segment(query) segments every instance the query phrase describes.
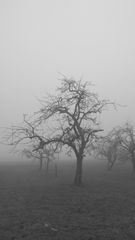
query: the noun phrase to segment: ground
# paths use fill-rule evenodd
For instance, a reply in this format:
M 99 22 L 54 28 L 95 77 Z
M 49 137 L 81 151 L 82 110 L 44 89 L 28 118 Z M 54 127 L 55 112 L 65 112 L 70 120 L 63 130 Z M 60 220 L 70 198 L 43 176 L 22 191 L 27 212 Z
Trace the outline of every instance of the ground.
M 125 166 L 119 166 L 111 172 L 107 172 L 105 166 L 100 167 L 101 164 L 91 164 L 84 169 L 84 184 L 81 188 L 72 186 L 73 174 L 73 167 L 70 172 L 70 166 L 66 166 L 59 172 L 59 176 L 56 180 L 53 176 L 46 177 L 43 170 L 41 174 L 37 168 L 30 165 L 6 165 L 2 164 L 0 170 L 0 240 L 73 240 L 116 240 L 126 240 L 135 239 L 135 178 L 130 168 Z

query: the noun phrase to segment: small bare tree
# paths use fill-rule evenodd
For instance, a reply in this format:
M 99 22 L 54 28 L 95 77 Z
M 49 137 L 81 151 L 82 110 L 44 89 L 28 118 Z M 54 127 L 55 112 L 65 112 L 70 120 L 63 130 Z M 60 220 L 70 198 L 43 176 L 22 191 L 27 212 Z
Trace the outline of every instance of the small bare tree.
M 39 161 L 39 169 L 41 170 L 43 167 L 43 163 L 45 163 L 45 167 L 46 174 L 48 174 L 50 162 L 53 162 L 55 158 L 55 153 L 59 152 L 58 151 L 56 143 L 55 148 L 51 145 L 45 146 L 44 143 L 45 139 L 44 138 L 44 133 L 43 128 L 38 128 L 34 123 L 30 122 L 30 120 L 26 118 L 26 115 L 24 115 L 23 122 L 20 126 L 11 126 L 13 127 L 7 129 L 7 134 L 5 134 L 3 142 L 4 143 L 13 147 L 12 151 L 16 153 L 21 152 L 22 156 L 26 156 L 27 158 L 34 159 L 38 159 Z
M 121 148 L 121 144 L 118 149 L 117 156 L 117 162 L 121 164 L 124 164 L 130 161 L 131 161 L 131 157 L 128 151 L 126 151 L 122 146 Z
M 49 155 L 49 151 L 42 148 L 38 149 L 39 144 L 41 147 L 43 140 L 43 130 L 41 133 L 41 130 L 37 129 L 37 127 L 26 118 L 26 115 L 24 115 L 23 122 L 20 126 L 12 126 L 12 127 L 7 129 L 7 133 L 5 134 L 3 142 L 4 143 L 13 147 L 13 152 L 21 152 L 24 157 L 24 155 L 29 158 L 34 158 L 39 160 L 40 166 L 40 171 L 42 168 L 43 164 L 43 160 L 46 156 L 46 159 L 49 158 L 48 153 Z
M 39 145 L 43 145 L 44 139 L 43 134 L 43 130 L 42 133 L 40 128 L 40 130 L 32 123 L 26 118 L 26 115 L 24 115 L 23 119 L 23 123 L 20 125 L 15 125 L 11 127 L 6 129 L 6 132 L 3 139 L 2 143 L 5 144 L 12 146 L 13 146 L 13 150 L 17 148 L 19 146 L 21 147 L 25 145 L 30 146 L 30 148 L 35 149 L 35 152 L 38 146 Z
M 73 79 L 67 79 L 65 76 L 61 81 L 61 86 L 57 90 L 58 94 L 55 96 L 47 96 L 47 100 L 44 99 L 42 102 L 42 107 L 39 111 L 36 116 L 36 123 L 39 127 L 43 122 L 45 127 L 49 123 L 46 136 L 44 136 L 44 140 L 38 148 L 42 147 L 42 143 L 45 145 L 56 145 L 60 147 L 65 146 L 67 147 L 67 151 L 73 151 L 76 157 L 76 171 L 74 181 L 75 185 L 80 185 L 82 182 L 82 167 L 83 159 L 85 155 L 86 149 L 90 147 L 93 143 L 97 137 L 99 132 L 104 131 L 99 126 L 99 116 L 105 108 L 110 102 L 106 100 L 100 100 L 98 95 L 89 90 L 89 86 L 92 87 L 92 85 L 86 82 L 82 84 L 82 81 L 76 81 Z M 51 129 L 49 128 L 51 124 Z
M 55 151 L 52 149 L 47 148 L 39 149 L 38 148 L 35 152 L 34 146 L 32 146 L 31 149 L 26 148 L 22 150 L 22 155 L 27 157 L 28 158 L 32 159 L 36 159 L 38 160 L 40 165 L 39 166 L 39 170 L 42 170 L 43 166 L 43 162 L 45 166 L 45 171 L 47 176 L 49 172 L 49 167 L 50 163 L 54 162 L 55 158 Z M 49 145 L 48 147 L 50 147 Z
M 45 153 L 45 157 L 46 161 L 45 160 L 46 168 L 45 166 L 46 174 L 47 176 L 49 172 L 49 170 L 50 163 L 53 163 L 55 159 L 55 150 L 51 147 L 53 146 L 48 146 L 48 149 L 47 146 L 46 146 L 43 148 Z
M 118 158 L 119 147 L 120 145 L 120 141 L 116 133 L 115 132 L 114 128 L 113 130 L 108 133 L 105 137 L 102 137 L 98 143 L 96 151 L 97 151 L 97 155 L 106 159 L 107 160 L 107 164 L 108 170 L 111 170 L 116 162 Z
M 119 138 L 121 146 L 123 149 L 127 154 L 127 156 L 131 156 L 128 158 L 132 160 L 131 161 L 134 173 L 135 173 L 135 134 L 134 130 L 135 132 L 133 125 L 129 124 L 131 123 L 126 123 L 124 127 L 119 127 L 116 132 Z
M 42 151 L 36 152 L 37 153 L 33 152 L 34 151 L 30 149 L 26 149 L 26 148 L 22 150 L 22 156 L 25 156 L 30 159 L 38 159 L 39 163 L 40 163 L 39 168 L 39 170 L 42 170 L 43 164 L 43 155 Z

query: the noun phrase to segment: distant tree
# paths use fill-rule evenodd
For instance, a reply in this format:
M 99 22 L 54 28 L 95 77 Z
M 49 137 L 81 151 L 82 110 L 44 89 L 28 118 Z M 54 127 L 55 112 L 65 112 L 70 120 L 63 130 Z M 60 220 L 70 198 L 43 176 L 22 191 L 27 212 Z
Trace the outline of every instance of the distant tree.
M 54 156 L 55 150 L 56 149 L 50 148 L 52 146 L 44 146 L 43 141 L 44 141 L 43 130 L 44 129 L 40 130 L 32 123 L 26 118 L 26 115 L 24 115 L 23 123 L 19 126 L 13 126 L 10 128 L 8 128 L 8 132 L 5 136 L 4 143 L 5 141 L 8 145 L 13 146 L 13 151 L 16 152 L 21 152 L 24 157 L 24 155 L 28 158 L 38 159 L 40 164 L 39 170 L 40 169 L 41 170 L 43 166 L 43 162 L 46 163 L 46 173 L 48 173 L 49 167 L 49 163 L 54 160 Z M 40 148 L 38 147 L 40 144 Z M 19 148 L 20 146 L 20 150 Z
M 74 185 L 80 185 L 82 182 L 82 167 L 83 159 L 85 155 L 86 151 L 93 143 L 97 139 L 99 131 L 100 132 L 104 130 L 99 127 L 99 116 L 108 104 L 111 104 L 110 101 L 104 100 L 100 100 L 97 94 L 89 90 L 89 86 L 92 87 L 92 85 L 86 82 L 82 84 L 82 81 L 76 81 L 73 79 L 67 79 L 65 76 L 61 81 L 61 86 L 57 90 L 58 94 L 54 96 L 47 96 L 47 99 L 42 101 L 42 107 L 36 115 L 36 123 L 39 127 L 42 123 L 46 128 L 46 134 L 43 141 L 40 147 L 40 144 L 37 149 L 43 148 L 41 146 L 54 145 L 59 147 L 66 146 L 67 148 L 67 152 L 70 151 L 74 152 L 76 159 L 76 169 L 74 181 Z
M 48 149 L 46 146 L 43 148 L 45 152 L 45 161 L 46 159 L 45 163 L 46 167 L 45 166 L 46 174 L 47 176 L 49 172 L 49 167 L 51 162 L 52 164 L 55 160 L 55 150 L 51 148 L 50 147 L 48 144 Z M 56 166 L 56 163 L 55 164 Z
M 37 159 L 39 162 L 39 170 L 42 170 L 43 166 L 43 164 L 44 162 L 46 174 L 48 175 L 50 162 L 53 162 L 55 158 L 54 156 L 54 152 L 50 149 L 42 148 L 44 149 L 39 149 L 36 151 L 34 151 L 34 148 L 28 149 L 26 149 L 26 148 L 22 150 L 22 155 L 25 156 L 30 159 Z
M 119 138 L 121 146 L 123 150 L 131 161 L 134 173 L 135 173 L 135 130 L 132 124 L 128 123 L 126 123 L 124 127 L 118 127 L 116 131 L 116 133 Z
M 130 161 L 131 161 L 131 157 L 128 151 L 126 151 L 123 147 L 119 146 L 118 148 L 117 157 L 117 162 L 121 164 L 124 164 Z
M 108 161 L 107 162 L 108 170 L 111 170 L 118 159 L 118 154 L 120 145 L 120 141 L 119 138 L 115 132 L 114 128 L 113 130 L 108 133 L 105 137 L 102 137 L 98 143 L 97 148 L 97 155 L 104 158 L 104 159 Z
M 22 150 L 22 146 L 24 147 L 25 145 L 30 146 L 31 149 L 36 151 L 37 148 L 40 143 L 40 147 L 41 146 L 44 140 L 43 137 L 44 132 L 40 130 L 32 123 L 30 121 L 24 113 L 23 120 L 22 124 L 18 125 L 14 125 L 11 127 L 6 129 L 6 133 L 5 134 L 2 142 L 5 144 L 12 146 L 13 146 L 13 151 L 18 147 L 20 147 L 20 151 Z
M 22 150 L 22 156 L 25 156 L 30 159 L 35 159 L 39 160 L 40 165 L 39 166 L 39 170 L 41 170 L 43 166 L 43 158 L 44 160 L 43 152 L 42 151 L 36 152 L 36 153 L 29 149 L 24 148 L 26 149 Z

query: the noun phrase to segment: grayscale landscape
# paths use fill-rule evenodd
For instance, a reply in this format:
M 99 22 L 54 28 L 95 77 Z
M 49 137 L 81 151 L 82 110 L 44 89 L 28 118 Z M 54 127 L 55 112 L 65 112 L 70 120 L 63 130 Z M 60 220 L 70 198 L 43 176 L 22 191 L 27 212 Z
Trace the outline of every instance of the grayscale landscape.
M 135 43 L 135 32 L 134 28 L 135 18 L 135 2 L 131 0 L 97 0 L 93 1 L 89 0 L 0 0 L 0 7 L 0 240 L 115 240 L 130 240 L 135 239 Z

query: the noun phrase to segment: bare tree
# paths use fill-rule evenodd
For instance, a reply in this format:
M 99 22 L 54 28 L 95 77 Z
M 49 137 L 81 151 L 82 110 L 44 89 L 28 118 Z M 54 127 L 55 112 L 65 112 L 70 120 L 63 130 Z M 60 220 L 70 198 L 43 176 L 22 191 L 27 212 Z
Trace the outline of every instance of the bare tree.
M 116 130 L 118 137 L 119 137 L 121 146 L 123 149 L 127 154 L 127 156 L 131 156 L 128 158 L 132 160 L 131 161 L 134 173 L 135 173 L 135 135 L 134 130 L 135 132 L 133 125 L 129 124 L 131 123 L 126 123 L 124 127 L 121 127 L 117 128 L 117 132 Z
M 42 144 L 43 140 L 43 131 L 40 130 L 32 123 L 26 118 L 26 115 L 24 115 L 23 122 L 20 126 L 12 126 L 11 128 L 5 129 L 7 130 L 3 140 L 3 144 L 4 143 L 13 147 L 12 151 L 16 153 L 17 152 L 21 152 L 24 157 L 24 155 L 29 158 L 34 158 L 39 160 L 40 166 L 40 170 L 42 169 L 43 161 L 43 159 L 48 157 L 48 152 L 43 148 L 38 149 L 38 146 Z
M 26 156 L 28 158 L 38 159 L 39 161 L 39 169 L 41 170 L 43 167 L 43 163 L 45 163 L 45 167 L 46 174 L 48 174 L 50 162 L 53 162 L 55 158 L 55 153 L 58 152 L 57 145 L 57 143 L 55 148 L 51 145 L 46 146 L 45 144 L 44 146 L 44 133 L 43 128 L 39 128 L 29 119 L 28 119 L 25 114 L 23 118 L 23 123 L 19 126 L 11 126 L 13 127 L 7 129 L 7 134 L 4 135 L 4 138 L 3 143 L 5 143 L 13 147 L 13 152 L 17 153 L 19 152 L 20 153 L 21 151 L 22 156 Z
M 26 149 L 22 150 L 22 156 L 25 156 L 30 159 L 38 159 L 39 163 L 40 163 L 39 168 L 39 170 L 41 170 L 43 166 L 43 161 L 44 155 L 43 157 L 43 152 L 41 151 L 35 153 L 35 152 L 32 151 L 34 150 L 28 149 L 24 148 Z
M 131 161 L 131 157 L 128 151 L 126 151 L 121 145 L 118 147 L 117 158 L 117 162 L 121 164 L 124 164 L 130 161 Z
M 53 149 L 54 153 L 60 151 L 63 146 L 66 147 L 67 153 L 74 152 L 76 159 L 76 169 L 74 181 L 74 185 L 81 185 L 82 181 L 82 169 L 83 159 L 88 149 L 90 149 L 99 136 L 99 132 L 104 131 L 100 127 L 99 117 L 103 110 L 105 110 L 107 105 L 112 103 L 107 100 L 100 100 L 97 94 L 92 91 L 90 91 L 89 87 L 92 88 L 92 84 L 84 83 L 80 80 L 81 81 L 76 81 L 73 79 L 67 79 L 65 76 L 61 81 L 61 86 L 57 90 L 57 94 L 53 96 L 49 95 L 47 98 L 42 100 L 42 108 L 38 112 L 34 114 L 35 120 L 28 120 L 24 114 L 24 120 L 22 126 L 14 126 L 9 129 L 9 135 L 6 140 L 15 148 L 23 144 L 23 150 L 25 145 L 30 146 L 32 145 L 32 152 L 38 153 L 40 150 L 49 149 Z
M 46 146 L 43 148 L 45 153 L 45 157 L 46 161 L 45 160 L 46 168 L 45 166 L 46 174 L 47 176 L 49 172 L 49 167 L 51 162 L 52 164 L 55 160 L 55 151 L 52 147 L 52 146 L 49 145 L 47 149 L 47 146 Z
M 11 127 L 6 129 L 6 134 L 5 132 L 4 137 L 2 143 L 5 144 L 12 146 L 13 146 L 13 150 L 17 148 L 19 146 L 21 147 L 25 145 L 32 147 L 32 149 L 36 151 L 38 145 L 42 146 L 44 141 L 43 130 L 42 132 L 40 128 L 40 130 L 32 123 L 26 117 L 26 115 L 24 115 L 23 119 L 23 123 L 19 125 L 15 125 Z
M 118 159 L 118 154 L 120 146 L 120 140 L 115 131 L 115 129 L 113 129 L 113 130 L 109 132 L 106 136 L 101 138 L 97 145 L 97 150 L 96 148 L 97 153 L 97 157 L 98 156 L 105 158 L 106 161 L 107 159 L 107 164 L 108 170 L 111 170 Z
M 22 155 L 26 156 L 28 158 L 33 159 L 37 159 L 39 162 L 39 170 L 42 170 L 43 166 L 43 162 L 45 166 L 45 171 L 47 176 L 49 172 L 49 167 L 50 163 L 54 162 L 55 158 L 55 152 L 52 148 L 51 150 L 49 145 L 48 148 L 45 147 L 41 149 L 36 149 L 36 152 L 35 150 L 33 146 L 32 145 L 31 149 L 26 148 L 22 150 Z
M 42 145 L 54 145 L 59 147 L 66 146 L 68 151 L 74 152 L 76 159 L 76 171 L 74 181 L 75 185 L 80 185 L 82 182 L 82 167 L 83 159 L 85 155 L 86 149 L 90 147 L 97 138 L 99 132 L 104 131 L 99 126 L 99 116 L 105 108 L 110 102 L 106 100 L 100 100 L 97 94 L 90 91 L 88 86 L 92 87 L 92 85 L 86 82 L 82 84 L 82 81 L 76 81 L 72 79 L 67 79 L 65 76 L 61 81 L 61 86 L 57 90 L 58 94 L 54 96 L 47 96 L 47 100 L 44 99 L 42 102 L 42 107 L 36 115 L 36 123 L 40 128 L 40 124 L 45 124 L 47 133 L 44 137 L 44 141 L 39 145 L 37 149 L 42 148 Z M 49 128 L 51 124 L 51 129 Z

